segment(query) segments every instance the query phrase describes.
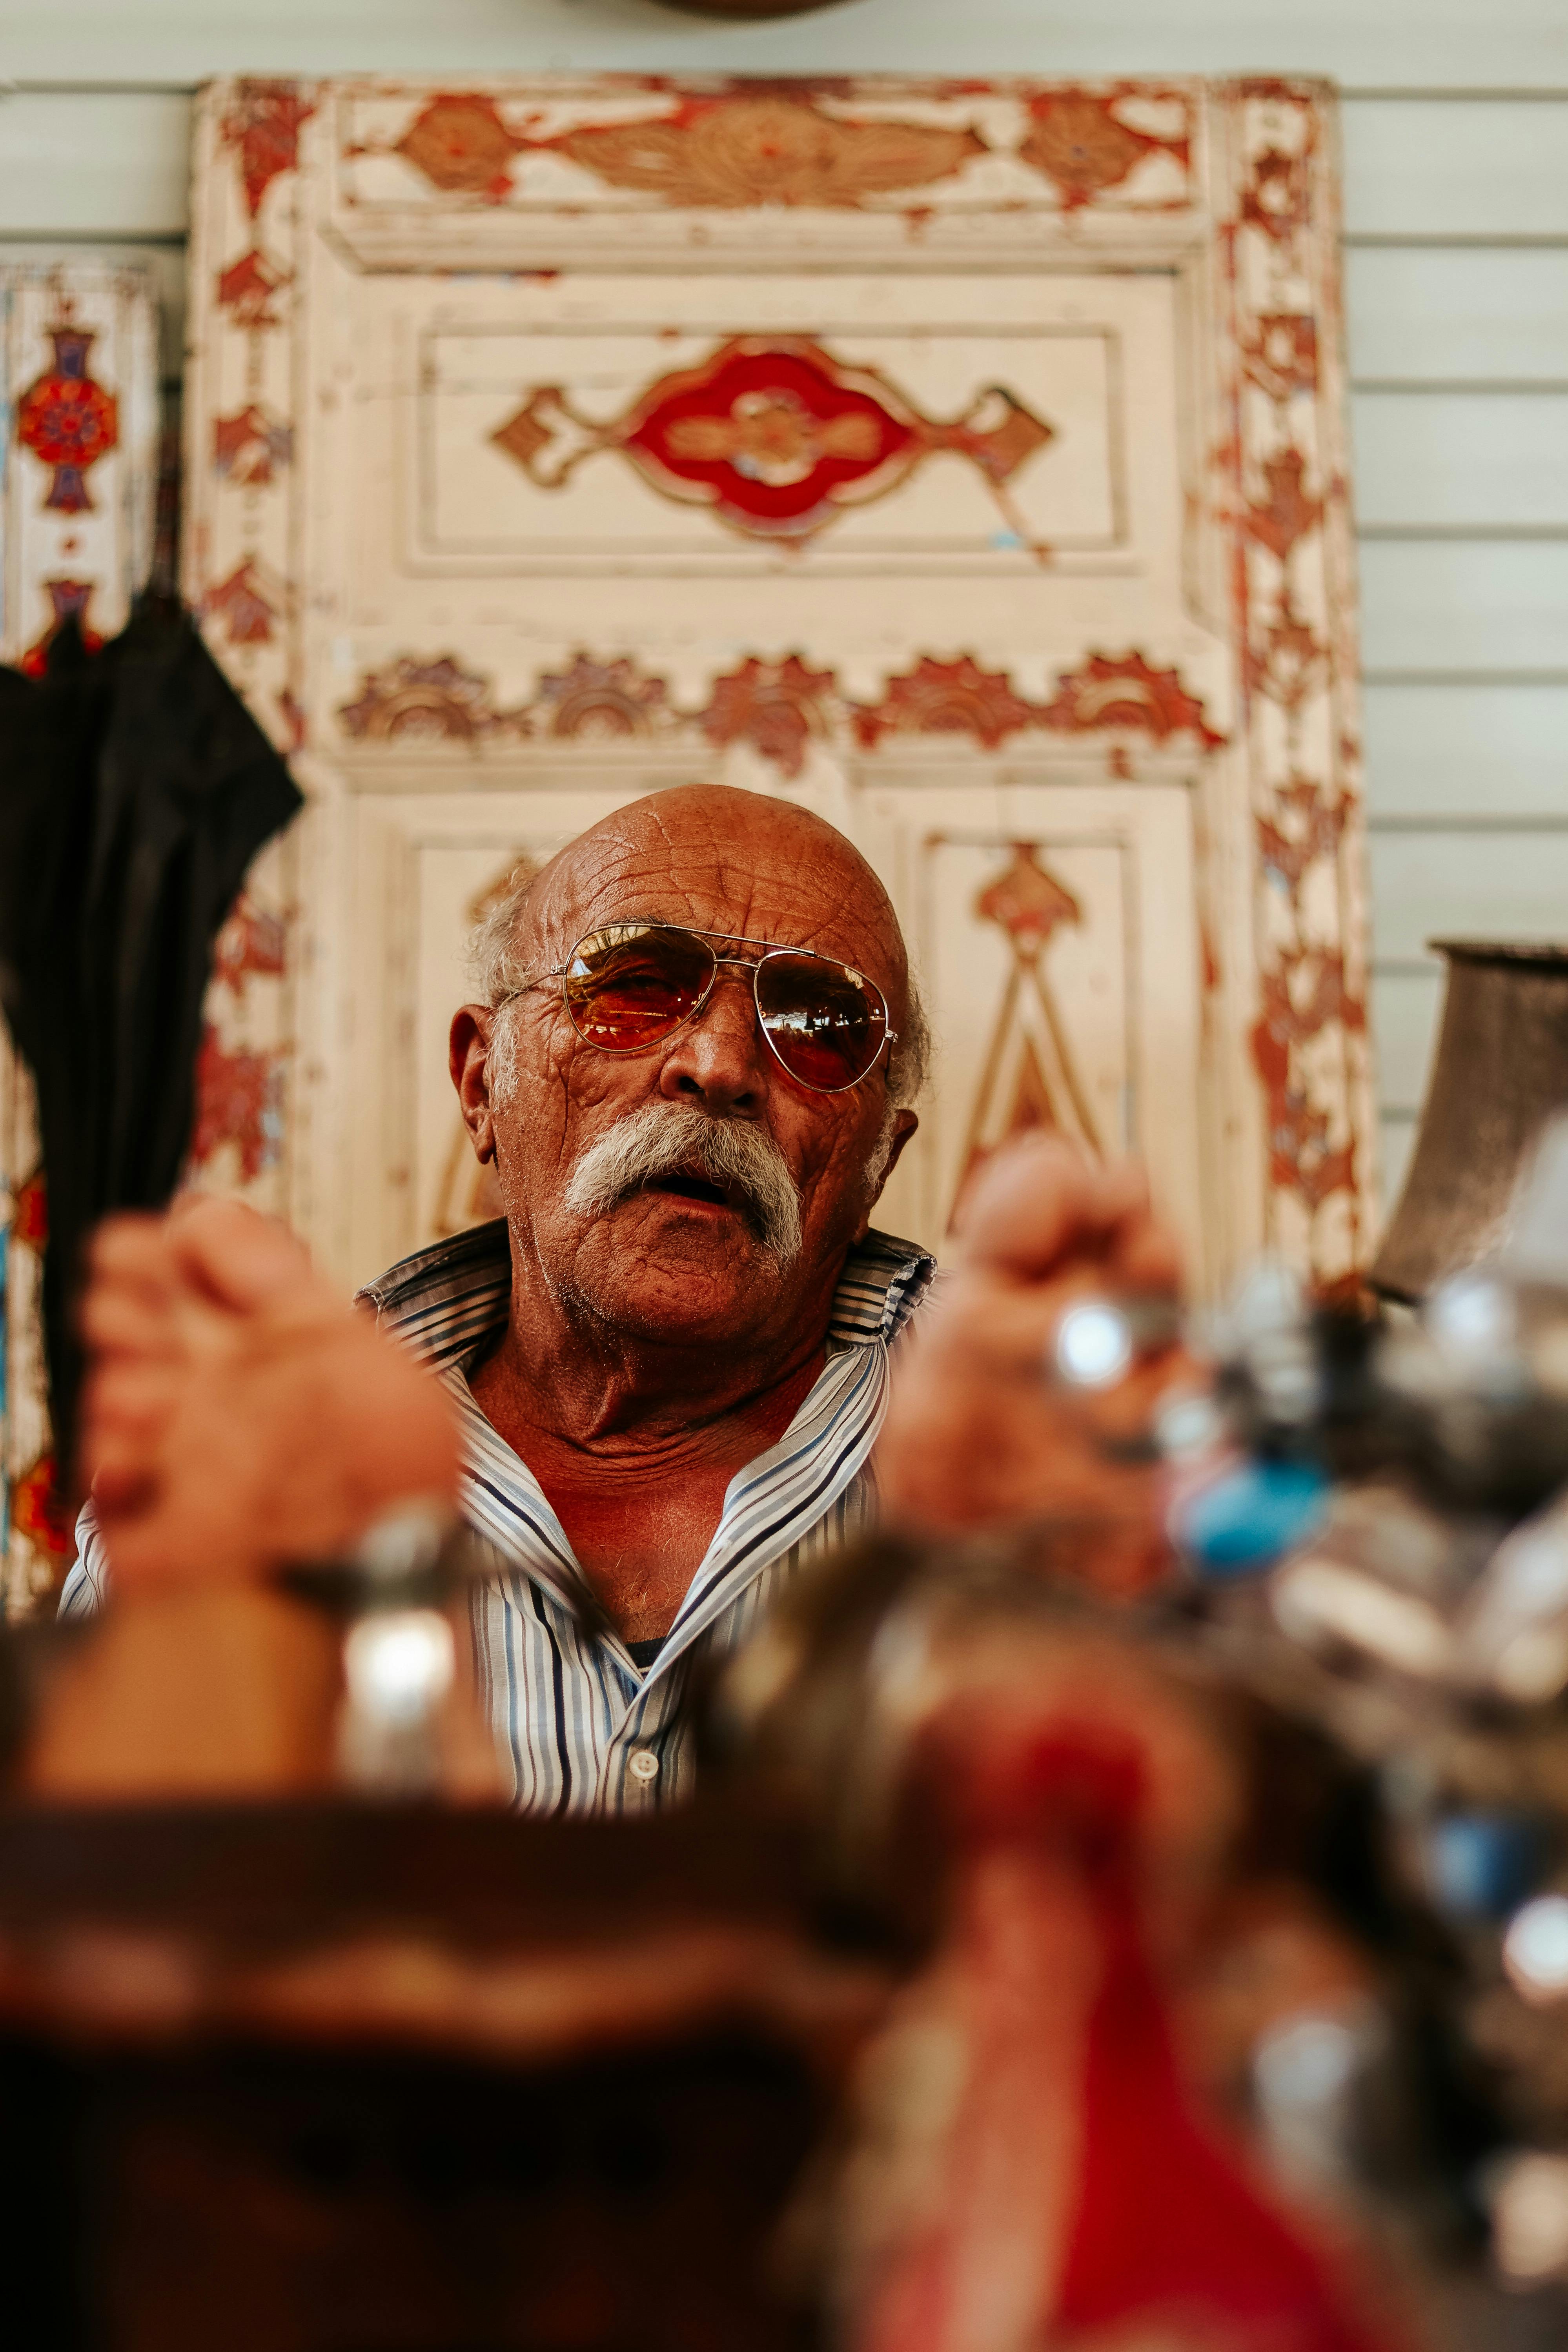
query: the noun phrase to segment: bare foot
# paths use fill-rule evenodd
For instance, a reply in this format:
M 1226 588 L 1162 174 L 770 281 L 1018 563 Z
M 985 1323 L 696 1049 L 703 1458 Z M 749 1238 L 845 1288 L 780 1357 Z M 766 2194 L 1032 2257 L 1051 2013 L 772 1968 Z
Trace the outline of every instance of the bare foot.
M 91 1361 L 83 1408 L 81 1455 L 115 1580 L 121 1591 L 213 1580 L 246 1580 L 282 1563 L 340 1554 L 387 1507 L 416 1496 L 452 1502 L 460 1458 L 454 1418 L 440 1384 L 343 1300 L 284 1228 L 235 1203 L 198 1197 L 163 1216 L 110 1219 L 95 1235 L 80 1322 Z

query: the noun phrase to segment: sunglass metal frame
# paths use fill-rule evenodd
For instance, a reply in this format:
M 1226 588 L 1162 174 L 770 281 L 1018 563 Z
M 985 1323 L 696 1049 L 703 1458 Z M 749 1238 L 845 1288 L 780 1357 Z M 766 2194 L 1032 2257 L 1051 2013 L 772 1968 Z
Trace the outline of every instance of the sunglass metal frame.
M 751 971 L 758 1028 L 773 1057 L 791 1081 L 811 1091 L 831 1096 L 850 1091 L 872 1076 L 886 1049 L 889 1058 L 900 1034 L 891 1028 L 887 1000 L 879 987 L 856 968 L 815 950 L 748 936 L 652 919 L 608 925 L 583 936 L 574 944 L 567 964 L 535 975 L 506 992 L 500 1003 L 558 980 L 562 982 L 562 1003 L 580 1041 L 592 1049 L 626 1059 L 658 1048 L 700 1015 L 710 998 L 721 970 L 727 966 Z M 696 1003 L 657 1040 L 626 1047 L 612 1047 L 584 1036 L 576 1021 L 565 984 L 579 950 L 586 943 L 620 930 L 634 938 L 652 931 L 763 950 L 756 960 L 712 955 L 712 971 Z M 759 994 L 759 976 L 766 964 L 779 955 L 821 962 L 873 998 L 881 1010 L 883 1027 L 877 1049 L 864 1071 L 840 1087 L 819 1087 L 790 1069 L 770 1034 Z

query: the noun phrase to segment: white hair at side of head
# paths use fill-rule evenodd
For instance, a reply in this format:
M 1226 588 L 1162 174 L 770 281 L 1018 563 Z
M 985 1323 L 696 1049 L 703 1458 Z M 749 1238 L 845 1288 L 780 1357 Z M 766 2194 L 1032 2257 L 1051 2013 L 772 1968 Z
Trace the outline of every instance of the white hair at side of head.
M 518 937 L 521 909 L 539 869 L 533 860 L 521 857 L 498 890 L 489 898 L 468 938 L 467 957 L 469 982 L 475 1000 L 493 1008 L 500 1006 L 530 976 Z
M 896 1108 L 911 1108 L 921 1097 L 929 1077 L 931 1055 L 931 1034 L 916 978 L 911 967 L 907 977 L 907 1001 L 905 1019 L 889 1057 L 889 1088 L 891 1104 Z
M 521 856 L 499 888 L 489 897 L 468 937 L 467 953 L 468 982 L 473 999 L 495 1012 L 486 1064 L 492 1108 L 504 1111 L 516 1079 L 515 1058 L 507 1048 L 517 992 L 531 976 L 519 937 L 521 914 L 527 893 L 539 869 L 533 859 Z

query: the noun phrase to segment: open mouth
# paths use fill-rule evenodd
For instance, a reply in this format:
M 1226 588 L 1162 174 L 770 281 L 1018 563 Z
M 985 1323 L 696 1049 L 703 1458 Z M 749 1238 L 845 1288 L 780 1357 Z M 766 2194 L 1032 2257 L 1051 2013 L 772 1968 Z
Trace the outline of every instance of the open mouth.
M 650 1192 L 698 1201 L 722 1207 L 733 1206 L 725 1188 L 699 1173 L 675 1170 L 652 1180 L 644 1188 Z

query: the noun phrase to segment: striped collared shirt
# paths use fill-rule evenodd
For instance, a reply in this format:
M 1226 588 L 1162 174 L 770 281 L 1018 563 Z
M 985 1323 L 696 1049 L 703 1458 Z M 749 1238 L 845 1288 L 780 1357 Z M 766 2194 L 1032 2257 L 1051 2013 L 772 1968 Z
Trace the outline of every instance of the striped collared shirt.
M 868 1456 L 887 1405 L 889 1347 L 926 1288 L 933 1261 L 915 1245 L 873 1232 L 848 1255 L 830 1319 L 826 1366 L 784 1435 L 731 1479 L 714 1535 L 656 1659 L 643 1670 L 596 1607 L 564 1531 L 532 1473 L 478 1409 L 466 1371 L 489 1350 L 507 1321 L 511 1284 L 507 1227 L 498 1220 L 405 1259 L 360 1295 L 375 1308 L 381 1327 L 442 1373 L 458 1403 L 465 1441 L 461 1515 L 489 1548 L 495 1565 L 472 1589 L 471 1613 L 478 1680 L 520 1808 L 550 1813 L 641 1810 L 689 1796 L 695 1777 L 687 1694 L 698 1665 L 738 1648 L 799 1568 L 865 1527 L 876 1508 Z M 79 1555 L 61 1600 L 62 1617 L 90 1612 L 104 1591 L 103 1549 L 88 1510 L 78 1530 Z

